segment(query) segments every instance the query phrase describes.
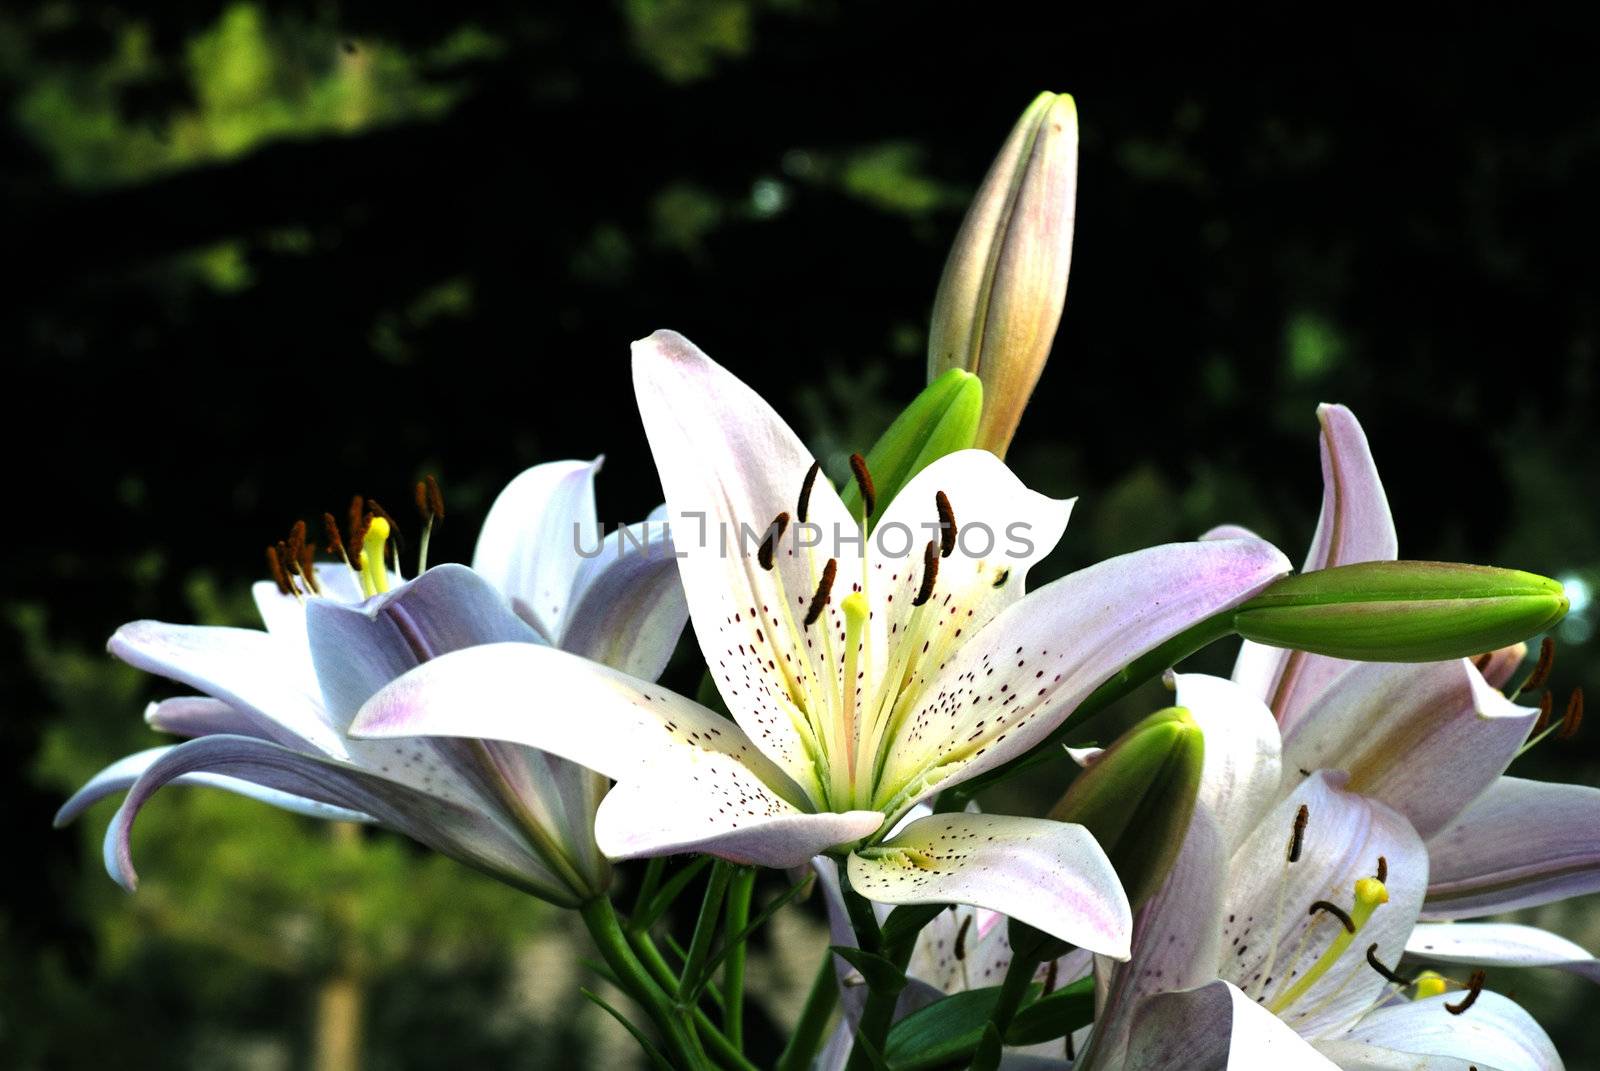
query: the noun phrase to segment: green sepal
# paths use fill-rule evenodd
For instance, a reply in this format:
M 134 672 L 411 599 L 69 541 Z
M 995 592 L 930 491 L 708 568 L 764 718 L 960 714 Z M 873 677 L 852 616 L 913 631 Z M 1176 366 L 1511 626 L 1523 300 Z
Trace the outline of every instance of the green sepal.
M 1473 656 L 1520 642 L 1551 628 L 1565 616 L 1570 604 L 1559 582 L 1523 571 L 1454 563 L 1397 561 L 1360 563 L 1284 577 L 1234 612 L 1233 626 L 1242 637 L 1264 644 L 1359 661 L 1426 662 Z
M 951 369 L 929 384 L 893 422 L 864 456 L 875 489 L 875 511 L 869 522 L 875 521 L 904 486 L 920 471 L 942 456 L 974 446 L 982 410 L 983 388 L 978 376 L 961 369 Z M 841 497 L 850 514 L 859 517 L 862 505 L 859 489 L 852 479 L 841 491 Z
M 1048 816 L 1056 820 L 1083 825 L 1094 835 L 1115 868 L 1134 911 L 1159 889 L 1174 863 L 1192 817 L 1204 759 L 1204 734 L 1185 708 L 1173 707 L 1150 715 L 1121 736 L 1074 781 Z

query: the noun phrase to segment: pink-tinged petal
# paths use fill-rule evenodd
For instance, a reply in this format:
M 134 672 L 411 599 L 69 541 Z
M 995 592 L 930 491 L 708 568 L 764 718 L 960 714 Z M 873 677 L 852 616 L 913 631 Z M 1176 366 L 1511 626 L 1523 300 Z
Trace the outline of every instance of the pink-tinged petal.
M 1433 870 L 1423 915 L 1430 920 L 1462 919 L 1543 904 L 1600 890 L 1600 793 L 1599 788 L 1502 777 L 1465 809 L 1455 821 L 1428 841 Z
M 654 780 L 659 771 L 685 771 L 702 755 L 724 755 L 737 761 L 791 803 L 802 804 L 805 798 L 733 723 L 696 703 L 659 686 L 553 648 L 514 643 L 471 647 L 424 663 L 377 694 L 363 708 L 349 730 L 354 737 L 449 737 L 503 741 L 547 751 L 621 782 Z
M 1367 561 L 1396 559 L 1398 544 L 1391 512 L 1364 432 L 1353 414 L 1343 406 L 1326 404 L 1319 407 L 1324 494 L 1318 526 L 1302 572 Z M 1286 730 L 1292 727 L 1312 700 L 1351 663 L 1342 660 L 1244 643 L 1233 675 L 1238 682 L 1259 690 Z
M 58 829 L 73 821 L 96 802 L 130 789 L 147 770 L 173 750 L 173 745 L 144 750 L 119 759 L 96 774 L 65 802 L 55 815 L 54 824 Z M 263 802 L 287 811 L 321 819 L 363 822 L 372 821 L 368 816 L 357 811 L 277 790 L 233 777 L 203 771 L 180 775 L 172 783 L 217 788 Z
M 1216 981 L 1193 989 L 1163 993 L 1150 998 L 1138 1010 L 1123 1071 L 1169 1071 L 1180 1068 L 1196 1071 L 1263 1071 L 1270 1068 L 1298 1071 L 1333 1070 L 1337 1065 L 1321 1055 L 1280 1020 L 1228 982 Z
M 1242 526 L 1231 524 L 1224 524 L 1213 527 L 1200 536 L 1200 540 L 1235 539 L 1260 539 L 1259 535 L 1253 531 Z
M 1428 878 L 1428 856 L 1419 837 L 1403 817 L 1384 804 L 1346 790 L 1341 774 L 1322 772 L 1305 781 L 1264 820 L 1231 860 L 1224 899 L 1223 947 L 1217 974 L 1270 1005 L 1288 992 L 1296 978 L 1321 957 L 1342 927 L 1333 915 L 1308 910 L 1318 901 L 1328 901 L 1348 911 L 1354 905 L 1356 880 L 1374 876 L 1384 858 L 1388 901 L 1377 906 L 1359 935 L 1318 981 L 1279 1013 L 1292 1028 L 1312 1038 L 1349 1023 L 1377 999 L 1387 982 L 1366 963 L 1366 948 L 1375 943 L 1382 962 L 1397 963 L 1418 915 Z M 1289 849 L 1300 806 L 1308 809 L 1298 861 L 1289 862 Z
M 559 647 L 607 665 L 642 679 L 656 680 L 666 668 L 689 616 L 674 549 L 665 521 L 632 524 L 608 536 L 596 557 L 585 558 L 574 585 L 576 607 L 568 617 Z
M 1128 955 L 1132 921 L 1126 897 L 1104 852 L 1084 827 L 1040 819 L 978 814 L 941 814 L 915 821 L 896 837 L 851 855 L 847 865 L 851 887 L 871 900 L 889 904 L 955 903 L 987 908 L 1023 922 L 1084 949 L 1122 959 Z
M 1343 1068 L 1364 1071 L 1470 1071 L 1561 1071 L 1563 1064 L 1550 1039 L 1526 1011 L 1501 994 L 1482 991 L 1470 1009 L 1461 1015 L 1451 1014 L 1444 1005 L 1459 1003 L 1462 993 L 1453 993 L 1392 1005 L 1367 1014 L 1345 1037 L 1320 1041 L 1316 1048 Z
M 1056 547 L 1065 530 L 1074 500 L 1056 500 L 1028 489 L 1001 460 L 987 450 L 964 450 L 941 457 L 911 479 L 881 516 L 873 534 L 866 587 L 876 610 L 872 618 L 874 650 L 887 652 L 904 637 L 918 611 L 914 604 L 923 580 L 925 547 L 941 541 L 939 494 L 944 493 L 956 526 L 950 553 L 938 562 L 933 601 L 922 612 L 920 665 L 933 668 L 945 661 L 954 649 L 977 634 L 997 613 L 1023 598 L 1028 570 Z M 889 657 L 875 658 L 862 692 L 892 702 L 899 680 L 884 692 L 882 679 Z
M 185 737 L 194 737 L 224 733 L 232 735 L 260 736 L 260 720 L 221 701 L 207 697 L 179 697 L 148 704 L 145 714 L 145 722 L 155 730 Z
M 1040 588 L 1002 612 L 940 668 L 924 693 L 927 697 L 903 719 L 890 746 L 879 792 L 884 801 L 896 795 L 919 798 L 995 767 L 1037 745 L 1097 687 L 1127 663 L 1202 620 L 1242 603 L 1289 570 L 1284 555 L 1265 542 L 1224 540 L 1160 546 L 1098 563 Z
M 601 540 L 595 505 L 594 479 L 603 459 L 591 461 L 559 461 L 534 466 L 514 478 L 494 501 L 481 529 L 472 562 L 473 569 L 510 600 L 515 609 L 551 643 L 558 643 L 574 600 L 574 582 L 582 563 L 580 548 L 595 548 Z
M 1594 982 L 1600 982 L 1600 961 L 1576 943 L 1537 927 L 1507 923 L 1423 923 L 1414 929 L 1406 945 L 1407 955 L 1439 962 L 1468 964 L 1480 967 L 1551 967 L 1575 974 Z
M 1489 686 L 1502 690 L 1526 657 L 1528 649 L 1526 643 L 1519 643 L 1481 655 L 1472 661 Z
M 1284 748 L 1291 779 L 1322 768 L 1347 771 L 1350 790 L 1384 801 L 1406 816 L 1425 840 L 1441 830 L 1501 775 L 1526 739 L 1539 711 L 1513 704 L 1486 682 L 1470 661 L 1462 660 L 1425 664 L 1357 663 L 1332 683 L 1286 734 Z
M 346 754 L 342 738 L 327 719 L 309 657 L 292 649 L 290 642 L 260 630 L 176 625 L 152 621 L 138 621 L 121 627 L 107 644 L 110 653 L 137 668 L 176 680 L 228 704 L 255 722 L 256 734 L 290 746 L 308 746 L 339 758 Z
M 138 883 L 131 859 L 130 835 L 133 823 L 143 806 L 161 787 L 183 776 L 202 773 L 235 778 L 268 789 L 368 815 L 434 849 L 554 902 L 575 904 L 575 894 L 547 869 L 519 835 L 487 816 L 338 761 L 291 750 L 261 739 L 212 735 L 176 745 L 157 757 L 132 786 L 106 833 L 105 858 L 109 874 L 131 891 Z
M 699 751 L 661 777 L 619 782 L 601 802 L 595 825 L 596 840 L 609 859 L 629 859 L 700 851 L 735 863 L 778 868 L 801 866 L 823 851 L 862 839 L 880 829 L 884 817 L 876 811 L 804 813 L 780 797 L 737 760 L 726 754 Z
M 685 591 L 699 646 L 730 712 L 756 745 L 815 798 L 821 798 L 813 741 L 793 694 L 836 695 L 842 678 L 843 659 L 830 656 L 845 631 L 840 603 L 863 577 L 859 527 L 823 474 L 811 485 L 803 531 L 798 527 L 801 490 L 814 459 L 788 425 L 760 396 L 678 334 L 661 330 L 633 346 L 633 377 L 640 413 L 663 487 Z M 779 514 L 788 514 L 788 528 L 775 544 L 771 571 L 759 565 L 759 545 Z M 807 627 L 804 623 L 830 560 L 836 561 L 833 586 L 819 620 Z

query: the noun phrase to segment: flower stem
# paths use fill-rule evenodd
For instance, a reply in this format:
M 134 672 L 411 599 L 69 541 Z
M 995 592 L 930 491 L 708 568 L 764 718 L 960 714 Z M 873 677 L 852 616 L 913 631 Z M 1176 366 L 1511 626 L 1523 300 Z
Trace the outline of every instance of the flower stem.
M 584 903 L 579 910 L 597 949 L 623 989 L 646 1011 L 662 1036 L 676 1063 L 685 1068 L 697 1069 L 707 1067 L 707 1059 L 691 1028 L 632 950 L 609 899 L 598 897 Z
M 723 983 L 725 999 L 724 1031 L 730 1043 L 742 1051 L 743 1045 L 744 980 L 747 948 L 747 936 L 744 932 L 748 924 L 756 876 L 755 868 L 741 867 L 735 873 L 730 883 L 727 899 L 725 940 L 731 941 L 725 956 L 723 972 Z
M 868 996 L 858 1025 L 856 1037 L 847 1066 L 847 1071 L 866 1071 L 873 1066 L 872 1052 L 883 1053 L 900 991 L 869 986 Z M 847 876 L 841 871 L 841 890 L 859 948 L 887 959 L 902 971 L 908 962 L 915 943 L 914 936 L 891 947 L 885 946 L 871 903 L 850 887 Z
M 680 993 L 691 994 L 698 990 L 699 983 L 721 915 L 722 902 L 733 873 L 734 866 L 719 859 L 713 865 L 679 981 Z
M 1030 957 L 1013 956 L 1004 979 L 990 1020 L 999 1038 L 1003 1039 L 1015 1015 L 1028 992 L 1038 966 L 1038 962 Z M 978 1058 L 973 1061 L 970 1071 L 993 1071 L 998 1064 L 1000 1053 L 998 1048 L 988 1052 L 980 1045 Z
M 712 1056 L 721 1067 L 736 1071 L 756 1071 L 755 1067 L 715 1026 L 702 1009 L 696 1007 L 690 1010 L 694 1021 Z M 667 962 L 648 933 L 631 929 L 628 934 L 630 944 L 653 978 L 673 1001 L 678 999 L 677 980 Z

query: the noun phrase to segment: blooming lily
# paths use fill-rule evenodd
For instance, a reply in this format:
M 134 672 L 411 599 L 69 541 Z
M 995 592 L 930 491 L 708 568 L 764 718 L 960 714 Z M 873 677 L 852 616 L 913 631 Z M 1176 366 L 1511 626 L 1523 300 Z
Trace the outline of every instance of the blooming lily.
M 1096 963 L 1105 980 L 1102 1006 L 1081 1068 L 1122 1068 L 1131 1071 L 1176 1067 L 1256 1068 L 1273 1061 L 1289 1067 L 1549 1069 L 1562 1066 L 1548 1038 L 1526 1012 L 1497 993 L 1485 991 L 1481 974 L 1463 985 L 1428 972 L 1411 978 L 1394 969 L 1418 930 L 1430 865 L 1422 839 L 1402 813 L 1376 798 L 1350 790 L 1353 778 L 1335 771 L 1316 771 L 1280 800 L 1280 736 L 1266 704 L 1237 685 L 1215 677 L 1179 676 L 1179 701 L 1204 722 L 1228 727 L 1205 738 L 1228 752 L 1228 776 L 1206 779 L 1183 851 L 1165 887 L 1138 913 L 1130 961 Z
M 866 511 L 852 516 L 793 431 L 763 399 L 677 334 L 661 332 L 635 345 L 633 369 L 639 406 L 666 496 L 694 631 L 732 719 L 634 677 L 545 647 L 491 645 L 446 655 L 412 671 L 368 701 L 351 731 L 369 737 L 466 736 L 517 742 L 577 761 L 618 781 L 596 816 L 597 842 L 614 859 L 700 851 L 741 863 L 790 868 L 825 852 L 847 857 L 847 877 L 856 892 L 882 903 L 969 903 L 1002 912 L 1083 947 L 1119 956 L 1127 951 L 1129 908 L 1105 855 L 1081 827 L 1029 818 L 966 814 L 930 815 L 884 838 L 918 801 L 1026 752 L 1123 664 L 1192 624 L 1250 597 L 1288 569 L 1280 552 L 1254 537 L 1158 547 L 1092 566 L 1023 596 L 1025 573 L 1061 537 L 1071 504 L 1030 492 L 993 454 L 971 450 L 945 455 L 911 480 L 865 535 L 872 504 L 870 474 L 856 467 Z M 934 532 L 920 553 L 905 553 L 908 535 Z
M 385 568 L 388 521 L 381 514 L 357 523 L 348 565 L 311 565 L 307 550 L 288 554 L 289 569 L 252 591 L 266 630 L 185 626 L 143 620 L 124 626 L 110 639 L 110 652 L 137 667 L 184 683 L 204 694 L 153 703 L 145 716 L 153 727 L 196 739 L 131 755 L 101 771 L 63 806 L 56 819 L 62 825 L 104 796 L 129 791 L 106 835 L 106 864 L 113 877 L 131 889 L 136 883 L 128 836 L 144 802 L 168 782 L 209 784 L 313 816 L 380 823 L 557 904 L 573 905 L 603 893 L 609 880 L 608 863 L 593 842 L 592 819 L 607 784 L 582 766 L 524 747 L 492 741 L 379 741 L 350 739 L 344 731 L 364 701 L 390 681 L 427 659 L 482 643 L 556 647 L 652 678 L 663 670 L 687 616 L 662 524 L 640 525 L 599 542 L 592 481 L 600 463 L 569 461 L 536 466 L 516 478 L 494 502 L 479 539 L 473 568 L 442 564 L 403 584 Z
M 1431 877 L 1422 915 L 1434 921 L 1461 919 L 1542 904 L 1600 889 L 1600 789 L 1503 776 L 1540 716 L 1538 710 L 1510 702 L 1502 692 L 1525 653 L 1521 645 L 1469 660 L 1422 664 L 1355 663 L 1245 643 L 1233 679 L 1269 704 L 1281 728 L 1286 776 L 1283 792 L 1321 768 L 1346 771 L 1349 790 L 1380 800 L 1406 817 L 1427 844 Z M 1319 409 L 1324 485 L 1322 513 L 1305 570 L 1397 557 L 1397 539 L 1388 503 L 1365 435 L 1350 410 L 1326 404 Z M 1485 943 L 1457 930 L 1458 936 L 1483 952 Z M 1478 962 L 1499 962 L 1490 953 Z

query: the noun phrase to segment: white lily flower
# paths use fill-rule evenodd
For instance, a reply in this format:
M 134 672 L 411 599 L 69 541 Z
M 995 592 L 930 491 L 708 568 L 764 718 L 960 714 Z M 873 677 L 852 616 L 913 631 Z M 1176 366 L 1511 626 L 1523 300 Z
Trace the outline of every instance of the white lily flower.
M 1421 838 L 1399 810 L 1352 789 L 1344 773 L 1317 771 L 1279 800 L 1280 736 L 1272 715 L 1259 699 L 1229 681 L 1190 675 L 1178 677 L 1179 700 L 1206 729 L 1207 766 L 1189 836 L 1168 882 L 1136 917 L 1132 955 L 1127 963 L 1097 962 L 1105 984 L 1090 1050 L 1078 1067 L 1146 1071 L 1176 1067 L 1247 1069 L 1266 1067 L 1416 1068 L 1548 1071 L 1562 1066 L 1547 1036 L 1524 1011 L 1503 996 L 1483 990 L 1481 976 L 1465 986 L 1431 975 L 1408 979 L 1393 970 L 1406 950 L 1437 927 L 1417 926 L 1428 884 L 1428 855 Z
M 596 816 L 598 844 L 613 859 L 701 851 L 742 863 L 791 868 L 825 852 L 848 853 L 848 879 L 856 891 L 881 903 L 968 903 L 1000 911 L 1083 947 L 1119 956 L 1127 952 L 1129 907 L 1106 856 L 1083 828 L 1031 818 L 957 814 L 931 815 L 881 840 L 918 801 L 1022 754 L 1041 740 L 1097 686 L 1130 660 L 1192 624 L 1249 598 L 1288 569 L 1283 555 L 1258 538 L 1163 546 L 1101 563 L 1023 596 L 1025 573 L 1061 537 L 1070 505 L 1031 492 L 995 457 L 979 450 L 949 454 L 922 471 L 881 515 L 870 543 L 793 431 L 763 399 L 680 336 L 664 331 L 634 345 L 635 391 L 666 496 L 696 638 L 734 720 L 643 681 L 549 649 L 497 644 L 460 652 L 420 666 L 368 702 L 353 729 L 364 736 L 468 736 L 518 742 L 575 760 L 618 781 Z M 764 540 L 759 551 L 740 536 L 782 530 L 794 538 Z M 820 547 L 798 537 L 805 530 L 822 532 Z
M 1521 645 L 1469 660 L 1424 664 L 1353 663 L 1246 643 L 1235 666 L 1234 679 L 1269 705 L 1282 728 L 1286 791 L 1321 768 L 1346 771 L 1350 790 L 1380 800 L 1404 815 L 1427 843 L 1432 877 L 1422 915 L 1431 920 L 1462 919 L 1542 904 L 1600 890 L 1600 789 L 1502 776 L 1523 745 L 1538 717 L 1537 709 L 1512 703 L 1500 691 L 1526 653 Z M 1324 487 L 1322 514 L 1304 569 L 1397 558 L 1397 540 L 1389 506 L 1366 438 L 1354 415 L 1341 405 L 1319 407 Z
M 600 462 L 566 461 L 536 466 L 515 479 L 495 501 L 480 536 L 473 568 L 442 565 L 387 591 L 399 579 L 383 569 L 385 523 L 374 520 L 362 569 L 295 562 L 293 576 L 256 584 L 253 594 L 267 631 L 136 622 L 119 629 L 108 645 L 113 654 L 142 669 L 177 680 L 204 694 L 152 703 L 146 718 L 153 727 L 197 739 L 128 756 L 99 773 L 60 809 L 58 826 L 107 795 L 129 792 L 106 834 L 106 863 L 113 877 L 131 889 L 136 882 L 128 837 L 143 803 L 168 782 L 212 785 L 316 817 L 377 822 L 558 904 L 573 905 L 605 892 L 610 866 L 593 842 L 593 817 L 606 788 L 605 780 L 582 766 L 521 746 L 493 741 L 378 741 L 350 739 L 344 732 L 363 702 L 390 681 L 430 658 L 477 644 L 548 645 L 652 678 L 662 671 L 688 616 L 662 524 L 637 526 L 600 544 L 592 484 Z

